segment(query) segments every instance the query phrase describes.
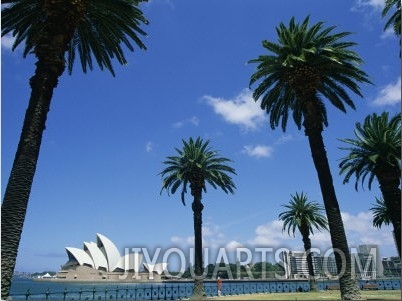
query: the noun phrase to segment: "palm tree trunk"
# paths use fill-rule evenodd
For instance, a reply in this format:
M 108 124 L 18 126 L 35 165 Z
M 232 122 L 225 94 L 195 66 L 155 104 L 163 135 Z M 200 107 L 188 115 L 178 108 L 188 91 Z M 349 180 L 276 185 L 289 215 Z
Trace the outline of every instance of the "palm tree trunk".
M 390 170 L 377 171 L 376 175 L 378 180 L 380 184 L 380 189 L 383 195 L 385 206 L 389 208 L 390 218 L 393 225 L 394 231 L 394 235 L 396 243 L 399 256 L 401 259 L 401 191 L 399 187 L 400 182 L 397 170 L 395 173 L 392 169 Z
M 313 262 L 313 259 L 311 251 L 311 241 L 309 237 L 309 232 L 308 227 L 304 226 L 301 230 L 303 243 L 304 243 L 304 249 L 307 254 L 307 261 L 309 276 L 310 291 L 317 291 L 317 287 L 315 277 Z
M 351 273 L 351 257 L 347 241 L 339 206 L 336 196 L 331 173 L 320 129 L 308 126 L 307 118 L 305 120 L 305 132 L 308 137 L 314 163 L 318 176 L 323 199 L 328 221 L 328 224 L 331 238 L 332 246 L 335 251 L 335 257 L 338 273 L 340 277 L 339 280 L 342 300 L 362 300 L 357 280 Z
M 20 241 L 27 208 L 30 193 L 36 168 L 39 155 L 40 147 L 47 117 L 50 106 L 53 90 L 57 86 L 58 73 L 50 72 L 41 61 L 38 61 L 35 75 L 31 78 L 30 83 L 32 90 L 28 108 L 25 116 L 23 128 L 8 183 L 6 188 L 1 210 L 1 293 L 2 299 L 6 299 L 8 296 Z
M 192 298 L 198 300 L 204 298 L 203 271 L 202 267 L 203 263 L 202 248 L 202 211 L 204 207 L 201 201 L 201 191 L 194 193 L 194 200 L 192 204 L 192 208 L 194 217 L 194 236 L 195 234 L 194 268 L 195 274 L 193 295 Z
M 29 197 L 40 151 L 40 147 L 54 89 L 58 83 L 58 79 L 65 70 L 64 53 L 73 33 L 73 25 L 62 21 L 68 14 L 60 10 L 60 6 L 54 0 L 50 5 L 54 4 L 53 11 L 60 14 L 56 16 L 49 16 L 41 37 L 35 49 L 35 54 L 38 59 L 34 76 L 30 79 L 31 93 L 18 146 L 9 179 L 5 192 L 1 210 L 1 298 L 6 299 L 9 294 L 10 288 L 28 204 Z

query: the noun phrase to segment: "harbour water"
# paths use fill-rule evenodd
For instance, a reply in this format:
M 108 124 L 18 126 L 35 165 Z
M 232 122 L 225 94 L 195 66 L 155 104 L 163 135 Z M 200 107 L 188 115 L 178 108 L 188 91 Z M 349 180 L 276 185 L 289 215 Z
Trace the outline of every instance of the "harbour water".
M 18 279 L 13 281 L 10 294 L 12 300 L 176 300 L 190 297 L 192 295 L 193 285 L 193 281 L 179 281 L 155 282 L 138 283 L 94 282 L 78 282 L 34 281 L 31 279 Z M 222 290 L 222 295 L 239 295 L 253 293 L 294 292 L 299 292 L 310 291 L 309 283 L 305 280 L 272 280 L 224 280 Z M 400 290 L 400 279 L 391 279 L 360 280 L 358 285 L 373 284 L 379 289 L 390 290 Z M 206 280 L 204 282 L 205 292 L 207 296 L 217 296 L 217 285 L 216 281 Z M 338 281 L 318 280 L 317 283 L 318 290 L 324 290 L 331 286 L 338 285 Z

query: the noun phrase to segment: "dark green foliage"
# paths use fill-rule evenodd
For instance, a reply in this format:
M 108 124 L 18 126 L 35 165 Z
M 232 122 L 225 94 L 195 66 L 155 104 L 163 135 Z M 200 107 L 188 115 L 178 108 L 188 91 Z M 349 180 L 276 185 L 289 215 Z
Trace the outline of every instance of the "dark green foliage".
M 316 229 L 320 231 L 323 230 L 327 230 L 327 221 L 326 217 L 322 213 L 324 210 L 323 206 L 322 206 L 316 202 L 312 202 L 308 201 L 307 194 L 304 193 L 298 194 L 297 191 L 295 195 L 291 195 L 291 199 L 288 204 L 282 206 L 288 210 L 279 213 L 279 219 L 284 222 L 282 231 L 285 231 L 287 229 L 288 234 L 291 234 L 295 235 L 296 227 L 302 235 L 314 234 L 313 230 Z
M 391 216 L 390 209 L 388 209 L 383 199 L 384 198 L 376 198 L 376 202 L 373 207 L 369 208 L 373 213 L 373 226 L 379 228 L 381 228 L 383 224 L 388 226 L 391 222 Z
M 382 12 L 382 17 L 385 17 L 392 10 L 393 6 L 395 9 L 394 13 L 392 13 L 385 25 L 384 30 L 388 29 L 388 28 L 392 27 L 396 35 L 401 35 L 401 1 L 399 0 L 385 0 L 385 6 Z
M 261 100 L 261 108 L 270 115 L 270 123 L 272 130 L 280 125 L 285 132 L 290 112 L 299 130 L 302 125 L 303 119 L 306 93 L 310 97 L 314 97 L 317 108 L 317 113 L 323 125 L 328 126 L 327 113 L 323 100 L 326 99 L 339 110 L 346 112 L 345 105 L 355 109 L 354 103 L 345 88 L 362 97 L 358 83 L 369 83 L 368 75 L 358 67 L 362 62 L 358 54 L 349 49 L 357 43 L 342 41 L 350 32 L 332 33 L 336 26 L 324 28 L 324 22 L 319 22 L 309 28 L 309 16 L 299 26 L 292 17 L 288 27 L 282 23 L 276 28 L 278 36 L 278 43 L 265 40 L 261 44 L 269 53 L 249 61 L 249 63 L 257 63 L 257 69 L 250 79 L 250 86 L 260 81 L 253 93 L 254 100 Z
M 390 118 L 388 112 L 384 112 L 380 115 L 374 113 L 366 117 L 363 124 L 356 122 L 355 139 L 341 139 L 341 141 L 350 145 L 349 147 L 341 147 L 342 150 L 348 151 L 348 155 L 341 159 L 339 166 L 340 168 L 340 174 L 345 174 L 343 182 L 347 184 L 352 176 L 356 176 L 355 188 L 357 191 L 360 180 L 362 187 L 368 177 L 368 188 L 371 189 L 374 178 L 378 180 L 383 197 L 385 207 L 387 214 L 394 227 L 395 240 L 400 257 L 401 255 L 401 191 L 400 187 L 401 171 L 401 114 L 399 113 Z M 379 211 L 378 205 L 374 210 L 377 210 L 375 218 L 375 225 L 380 226 Z M 384 223 L 388 219 L 383 219 Z
M 232 277 L 233 275 L 233 279 L 265 279 L 275 279 L 275 274 L 283 275 L 284 269 L 280 264 L 276 263 L 274 264 L 270 262 L 256 262 L 255 264 L 251 264 L 246 266 L 238 263 L 230 263 L 226 265 L 223 263 L 209 264 L 205 267 L 207 270 L 205 277 L 206 280 L 214 279 L 218 276 L 224 279 L 230 279 L 230 275 L 227 271 L 228 268 Z M 189 279 L 193 278 L 191 277 L 190 267 L 185 270 L 181 278 Z M 215 276 L 213 272 L 217 272 Z
M 71 75 L 77 53 L 80 59 L 83 71 L 92 70 L 95 61 L 103 71 L 104 67 L 115 75 L 112 65 L 112 59 L 116 59 L 122 65 L 128 64 L 121 46 L 123 43 L 129 51 L 134 51 L 133 43 L 142 50 L 147 48 L 138 36 L 146 36 L 145 31 L 140 26 L 149 23 L 137 5 L 143 0 L 98 0 L 96 1 L 80 1 L 86 4 L 84 15 L 77 23 L 66 49 L 67 56 L 66 61 L 68 70 Z M 23 56 L 25 57 L 29 54 L 35 52 L 37 46 L 45 32 L 46 25 L 51 16 L 44 6 L 46 1 L 30 0 L 14 1 L 9 1 L 10 5 L 2 9 L 2 36 L 11 33 L 15 38 L 13 50 L 24 42 Z M 65 7 L 60 7 L 60 11 L 71 9 L 65 1 Z
M 192 189 L 200 188 L 203 192 L 207 192 L 205 183 L 210 184 L 214 189 L 220 188 L 227 193 L 234 193 L 235 186 L 231 178 L 228 173 L 236 174 L 234 169 L 226 164 L 233 161 L 223 157 L 219 157 L 217 151 L 212 150 L 209 146 L 209 139 L 204 142 L 199 136 L 195 141 L 190 137 L 188 141 L 182 140 L 184 149 L 175 149 L 179 156 L 170 156 L 162 163 L 167 166 L 160 174 L 164 177 L 161 193 L 165 188 L 168 193 L 174 194 L 181 185 L 181 199 L 184 206 L 185 204 L 185 197 L 188 185 Z
M 348 155 L 341 159 L 339 164 L 340 170 L 340 174 L 345 174 L 343 183 L 348 183 L 352 176 L 356 176 L 355 187 L 357 191 L 360 180 L 362 187 L 365 181 L 368 176 L 368 188 L 371 189 L 372 183 L 377 173 L 384 169 L 393 170 L 397 177 L 400 177 L 401 147 L 401 113 L 396 114 L 389 120 L 389 112 L 384 112 L 380 115 L 374 113 L 366 117 L 363 124 L 356 122 L 355 139 L 339 139 L 351 147 L 340 147 L 340 149 L 347 151 Z

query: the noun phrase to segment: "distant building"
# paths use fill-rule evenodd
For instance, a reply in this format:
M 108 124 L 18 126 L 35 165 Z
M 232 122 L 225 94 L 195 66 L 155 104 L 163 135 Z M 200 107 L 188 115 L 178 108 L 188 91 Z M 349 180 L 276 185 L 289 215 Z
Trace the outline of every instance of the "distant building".
M 335 257 L 332 253 L 330 256 L 317 256 L 316 259 L 316 264 L 318 271 L 316 275 L 325 278 L 335 278 L 339 275 L 338 274 Z
M 281 255 L 284 265 L 285 277 L 289 279 L 307 279 L 309 274 L 307 259 L 306 253 L 302 251 L 282 251 Z M 315 274 L 316 276 L 320 275 L 320 269 L 322 265 L 321 258 L 313 252 L 312 254 L 314 275 Z
M 383 266 L 380 254 L 379 246 L 372 244 L 368 244 L 364 245 L 359 245 L 358 253 L 352 253 L 352 272 L 354 272 L 357 278 L 362 279 L 375 279 L 383 276 Z
M 385 257 L 382 259 L 382 263 L 384 271 L 384 276 L 391 277 L 401 277 L 401 261 L 399 257 L 397 256 L 393 257 Z
M 160 280 L 165 278 L 164 273 L 167 269 L 167 263 L 159 263 L 151 265 L 142 262 L 142 253 L 129 253 L 122 256 L 113 242 L 105 236 L 98 233 L 96 243 L 92 242 L 84 242 L 82 249 L 71 247 L 66 247 L 66 251 L 68 256 L 68 261 L 63 265 L 55 278 L 57 280 L 115 280 L 129 281 L 142 280 Z

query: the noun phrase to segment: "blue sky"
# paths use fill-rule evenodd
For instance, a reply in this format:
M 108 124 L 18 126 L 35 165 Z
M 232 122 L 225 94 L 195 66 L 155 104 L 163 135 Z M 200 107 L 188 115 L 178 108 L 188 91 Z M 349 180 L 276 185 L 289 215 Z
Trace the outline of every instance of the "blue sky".
M 264 52 L 260 42 L 265 39 L 277 41 L 275 27 L 281 22 L 287 24 L 293 15 L 299 23 L 309 14 L 312 23 L 325 20 L 327 26 L 337 25 L 336 31 L 349 31 L 353 33 L 347 39 L 359 43 L 354 49 L 365 62 L 362 67 L 375 85 L 361 85 L 364 99 L 351 94 L 357 109 L 345 114 L 328 105 L 329 123 L 323 134 L 339 203 L 343 217 L 350 248 L 363 243 L 379 243 L 382 257 L 397 255 L 389 225 L 379 230 L 372 227 L 372 216 L 369 209 L 380 194 L 377 181 L 370 192 L 367 188 L 355 191 L 353 182 L 344 186 L 337 165 L 346 152 L 339 150 L 341 138 L 352 138 L 356 122 L 362 122 L 369 113 L 389 111 L 392 115 L 400 111 L 400 95 L 401 81 L 398 41 L 392 32 L 383 32 L 384 21 L 381 17 L 382 0 L 305 1 L 264 1 L 250 0 L 212 1 L 154 0 L 140 6 L 151 23 L 143 29 L 149 34 L 144 40 L 148 51 L 126 52 L 129 65 L 121 67 L 115 64 L 116 78 L 98 69 L 83 75 L 77 62 L 72 75 L 63 74 L 54 93 L 28 208 L 16 265 L 18 271 L 58 270 L 67 260 L 65 247 L 82 247 L 84 241 L 94 241 L 97 233 L 102 233 L 113 241 L 123 254 L 124 248 L 143 247 L 148 249 L 176 247 L 185 251 L 193 245 L 193 220 L 191 208 L 191 195 L 187 196 L 187 207 L 181 204 L 180 195 L 160 195 L 162 162 L 166 156 L 175 154 L 174 147 L 181 147 L 181 138 L 198 137 L 211 140 L 211 146 L 232 160 L 238 175 L 233 178 L 237 188 L 233 196 L 209 187 L 204 197 L 203 226 L 204 246 L 216 250 L 224 247 L 229 251 L 237 246 L 303 249 L 300 234 L 293 238 L 281 232 L 282 224 L 277 219 L 281 206 L 289 201 L 290 195 L 302 191 L 308 194 L 309 199 L 322 203 L 321 194 L 307 139 L 290 120 L 286 132 L 270 129 L 266 114 L 252 100 L 248 84 L 255 67 L 246 63 Z M 2 196 L 4 192 L 15 153 L 30 92 L 28 82 L 34 71 L 34 57 L 22 59 L 21 49 L 10 52 L 10 38 L 5 36 L 2 40 L 1 150 Z M 312 236 L 312 245 L 325 251 L 330 247 L 329 233 L 323 232 Z

